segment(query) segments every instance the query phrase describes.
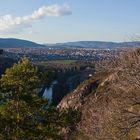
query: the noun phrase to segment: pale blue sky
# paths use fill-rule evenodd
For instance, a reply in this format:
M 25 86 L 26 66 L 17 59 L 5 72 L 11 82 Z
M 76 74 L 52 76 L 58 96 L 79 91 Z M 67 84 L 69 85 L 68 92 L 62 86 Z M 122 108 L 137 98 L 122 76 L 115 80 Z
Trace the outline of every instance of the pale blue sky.
M 42 43 L 46 43 L 65 42 L 70 41 L 91 40 L 114 41 L 129 41 L 129 39 L 136 37 L 140 35 L 140 16 L 139 18 L 140 10 L 140 0 L 0 0 L 0 37 L 10 37 L 26 39 Z M 43 14 L 43 17 L 38 16 L 32 21 L 31 15 L 36 11 L 43 6 L 48 7 L 56 4 L 60 9 L 56 17 L 54 13 L 49 16 Z M 15 18 L 21 16 L 20 23 Z M 26 22 L 24 16 L 28 16 Z M 10 15 L 10 18 L 6 16 L 4 15 Z

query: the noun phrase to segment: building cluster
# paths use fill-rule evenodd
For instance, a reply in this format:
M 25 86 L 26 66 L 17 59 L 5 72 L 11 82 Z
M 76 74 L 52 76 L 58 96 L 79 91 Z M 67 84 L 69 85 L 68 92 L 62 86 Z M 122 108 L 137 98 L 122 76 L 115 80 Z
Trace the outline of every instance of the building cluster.
M 123 53 L 127 50 L 121 49 L 98 49 L 80 48 L 66 48 L 68 49 L 62 48 L 64 49 L 56 48 L 5 48 L 4 50 L 4 54 L 2 54 L 6 57 L 17 59 L 19 59 L 25 56 L 26 57 L 33 61 L 41 61 L 55 59 L 66 59 L 83 60 L 99 60 L 110 59 L 116 57 L 122 53 Z

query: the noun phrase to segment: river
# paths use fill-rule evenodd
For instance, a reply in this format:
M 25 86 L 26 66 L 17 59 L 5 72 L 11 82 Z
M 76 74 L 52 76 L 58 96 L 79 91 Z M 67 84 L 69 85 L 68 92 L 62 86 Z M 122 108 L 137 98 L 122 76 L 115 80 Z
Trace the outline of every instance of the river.
M 53 81 L 51 85 L 49 86 L 51 87 L 46 87 L 46 88 L 43 94 L 43 97 L 46 98 L 51 102 L 52 101 L 53 87 L 56 83 L 57 85 L 57 80 Z

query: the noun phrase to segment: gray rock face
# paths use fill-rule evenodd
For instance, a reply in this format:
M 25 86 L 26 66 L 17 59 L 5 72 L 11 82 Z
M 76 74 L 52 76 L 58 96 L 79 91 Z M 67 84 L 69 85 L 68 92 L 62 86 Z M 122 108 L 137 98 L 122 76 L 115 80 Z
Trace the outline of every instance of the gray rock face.
M 57 107 L 61 110 L 69 109 L 70 108 L 77 109 L 81 107 L 84 103 L 86 98 L 84 98 L 90 94 L 90 93 L 94 92 L 94 90 L 98 87 L 99 81 L 97 80 L 93 81 L 95 80 L 92 81 L 88 80 L 86 82 L 82 84 L 76 89 L 72 92 L 63 98 L 61 102 L 59 103 Z

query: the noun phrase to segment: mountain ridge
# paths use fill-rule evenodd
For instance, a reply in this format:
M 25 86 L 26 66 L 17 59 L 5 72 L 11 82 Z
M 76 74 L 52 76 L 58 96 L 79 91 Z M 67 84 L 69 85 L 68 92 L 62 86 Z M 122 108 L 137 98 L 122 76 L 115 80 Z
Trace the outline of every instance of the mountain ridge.
M 67 48 L 92 48 L 99 49 L 97 48 L 102 49 L 106 48 L 104 49 L 119 48 L 125 48 L 138 47 L 140 46 L 140 42 L 139 41 L 127 42 L 116 42 L 100 41 L 78 41 L 74 42 L 70 42 L 60 43 L 52 44 L 48 44 L 48 46 L 53 47 L 60 48 L 58 47 Z
M 32 41 L 24 40 L 24 39 L 10 38 L 0 38 L 0 48 L 35 48 L 46 47 L 42 44 L 39 44 Z
M 105 49 L 122 48 L 132 48 L 139 47 L 140 45 L 140 41 L 126 42 L 116 42 L 100 41 L 81 41 L 69 42 L 61 43 L 49 44 L 45 43 L 47 44 L 42 44 L 36 43 L 32 41 L 22 39 L 12 38 L 0 38 L 0 48 L 86 48 L 101 49 Z

